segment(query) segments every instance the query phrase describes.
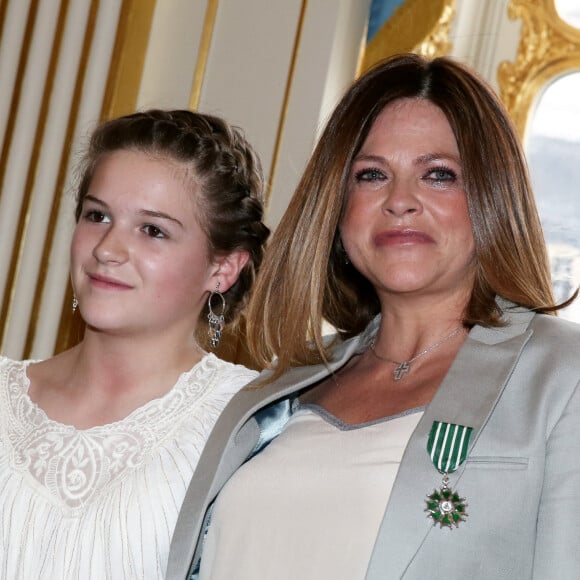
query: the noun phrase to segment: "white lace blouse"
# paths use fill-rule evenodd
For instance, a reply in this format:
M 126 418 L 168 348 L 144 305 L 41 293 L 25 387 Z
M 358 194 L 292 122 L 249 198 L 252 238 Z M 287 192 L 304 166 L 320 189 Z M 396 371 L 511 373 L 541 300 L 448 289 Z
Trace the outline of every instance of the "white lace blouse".
M 208 353 L 193 369 L 182 374 L 170 392 L 161 398 L 149 402 L 118 422 L 82 430 L 51 420 L 28 396 L 27 362 L 16 362 L 0 356 L 0 578 L 4 580 L 54 580 L 160 579 L 164 576 L 172 533 L 186 489 L 203 447 L 218 415 L 231 397 L 258 374 L 244 367 L 227 363 Z

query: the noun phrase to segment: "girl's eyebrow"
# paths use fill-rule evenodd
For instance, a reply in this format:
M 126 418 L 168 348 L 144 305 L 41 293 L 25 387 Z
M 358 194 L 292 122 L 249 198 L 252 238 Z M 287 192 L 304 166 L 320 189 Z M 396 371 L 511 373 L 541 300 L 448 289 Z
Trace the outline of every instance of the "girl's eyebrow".
M 144 209 L 140 210 L 139 214 L 144 216 L 165 219 L 173 222 L 177 224 L 182 228 L 184 227 L 182 222 L 176 218 L 173 217 L 163 212 L 158 211 L 154 210 L 148 210 Z
M 180 220 L 160 211 L 154 210 L 143 209 L 139 211 L 139 215 L 163 219 L 171 221 L 184 228 L 183 224 Z M 83 201 L 90 201 L 106 209 L 110 209 L 109 205 L 102 200 L 92 195 L 87 194 Z
M 100 199 L 92 195 L 88 194 L 83 198 L 83 203 L 87 201 L 90 201 L 96 204 L 104 207 L 107 208 L 109 207 L 107 203 Z

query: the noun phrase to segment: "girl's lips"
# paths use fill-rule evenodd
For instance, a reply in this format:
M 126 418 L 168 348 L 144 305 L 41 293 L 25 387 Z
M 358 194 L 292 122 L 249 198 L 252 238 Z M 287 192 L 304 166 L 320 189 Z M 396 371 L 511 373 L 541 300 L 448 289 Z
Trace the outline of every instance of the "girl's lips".
M 432 237 L 425 233 L 417 230 L 389 230 L 380 233 L 375 236 L 374 241 L 377 246 L 411 245 L 418 244 L 431 244 L 435 242 Z
M 96 274 L 88 274 L 88 277 L 92 285 L 100 288 L 111 289 L 127 290 L 133 287 L 113 278 Z

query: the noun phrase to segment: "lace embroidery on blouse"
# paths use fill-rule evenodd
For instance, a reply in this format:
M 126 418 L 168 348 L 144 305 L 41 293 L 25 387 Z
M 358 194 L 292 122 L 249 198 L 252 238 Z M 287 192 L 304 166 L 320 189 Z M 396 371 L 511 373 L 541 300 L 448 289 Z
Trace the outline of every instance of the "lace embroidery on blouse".
M 196 366 L 181 375 L 175 385 L 167 394 L 140 407 L 120 421 L 83 430 L 51 420 L 28 396 L 29 381 L 25 371 L 29 363 L 13 361 L 3 365 L 0 384 L 7 386 L 1 393 L 6 420 L 6 440 L 11 446 L 10 460 L 13 467 L 20 472 L 27 472 L 56 503 L 64 504 L 75 511 L 95 499 L 111 483 L 122 480 L 130 473 L 140 468 L 163 442 L 170 438 L 192 412 L 192 408 L 200 404 L 206 394 L 212 391 L 215 381 L 224 378 L 218 371 L 219 360 L 210 354 L 205 356 Z

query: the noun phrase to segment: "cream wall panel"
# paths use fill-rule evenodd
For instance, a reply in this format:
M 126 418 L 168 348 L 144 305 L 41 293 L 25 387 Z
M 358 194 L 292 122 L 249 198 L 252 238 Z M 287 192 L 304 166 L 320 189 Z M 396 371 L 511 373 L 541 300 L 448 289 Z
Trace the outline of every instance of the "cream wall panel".
M 200 110 L 220 115 L 243 128 L 260 155 L 270 186 L 270 202 L 268 208 L 268 224 L 274 227 L 287 205 L 314 144 L 321 118 L 329 104 L 333 106 L 341 92 L 354 77 L 371 0 L 251 0 L 241 3 L 234 0 L 220 0 L 217 17 L 200 104 Z
M 48 221 L 53 203 L 54 195 L 61 195 L 56 190 L 60 161 L 65 145 L 66 129 L 71 108 L 77 71 L 84 38 L 89 6 L 87 2 L 72 2 L 67 15 L 58 64 L 52 89 L 43 140 L 44 145 L 40 149 L 37 169 L 31 193 L 31 201 L 24 241 L 21 261 L 15 286 L 14 299 L 7 322 L 7 332 L 10 337 L 5 349 L 9 356 L 19 354 L 24 347 L 29 326 L 22 324 L 22 320 L 29 320 L 35 293 L 39 270 L 45 265 L 41 264 L 42 252 L 38 249 L 43 247 L 47 232 Z
M 5 132 L 11 105 L 10 96 L 12 92 L 18 70 L 18 64 L 20 49 L 23 41 L 30 0 L 23 0 L 19 2 L 10 2 L 6 10 L 2 39 L 0 46 L 0 85 L 3 89 L 3 97 L 0 101 L 0 148 L 4 142 Z
M 153 107 L 172 108 L 188 108 L 199 46 L 208 2 L 204 0 L 192 1 L 188 0 L 157 1 L 154 17 L 138 100 L 138 109 L 144 109 Z
M 296 66 L 281 137 L 277 162 L 273 172 L 268 212 L 268 223 L 272 228 L 277 225 L 301 176 L 322 126 L 347 87 L 355 77 L 361 48 L 366 31 L 370 0 L 310 0 L 308 4 Z
M 499 92 L 497 73 L 501 61 L 515 61 L 521 29 L 521 20 L 510 20 L 508 16 L 508 7 L 510 0 L 492 0 L 485 2 L 478 0 L 457 0 L 457 12 L 452 32 L 451 39 L 453 46 L 451 54 L 475 69 Z
M 215 25 L 199 107 L 201 111 L 226 117 L 231 122 L 243 128 L 248 138 L 258 150 L 267 174 L 271 164 L 293 51 L 296 32 L 298 26 L 302 0 L 220 0 Z
M 346 89 L 356 76 L 358 66 L 366 41 L 367 26 L 371 0 L 340 0 L 340 9 L 337 19 L 337 23 L 329 56 L 323 100 L 321 105 L 320 116 L 321 121 L 326 121 Z M 318 0 L 319 18 L 323 19 L 328 7 L 328 0 Z M 316 30 L 312 30 L 310 52 L 316 51 Z
M 0 270 L 0 296 L 4 297 L 8 272 L 15 236 L 20 220 L 19 216 L 22 203 L 21 194 L 24 190 L 28 173 L 28 166 L 36 140 L 36 130 L 50 56 L 54 30 L 58 14 L 53 1 L 39 2 L 35 28 L 30 49 L 28 64 L 24 78 L 17 112 L 14 132 L 7 163 L 0 203 L 0 230 L 3 242 L 0 246 L 0 264 L 4 265 Z
M 100 0 L 91 51 L 89 57 L 80 105 L 73 135 L 71 150 L 67 165 L 65 186 L 61 194 L 63 197 L 60 208 L 47 270 L 45 289 L 42 298 L 42 315 L 39 319 L 31 354 L 32 358 L 45 358 L 53 353 L 60 321 L 62 303 L 69 277 L 69 247 L 74 221 L 73 215 L 74 201 L 75 170 L 90 133 L 98 122 L 107 81 L 121 5 L 121 0 Z M 89 0 L 83 0 L 84 4 L 89 5 Z

